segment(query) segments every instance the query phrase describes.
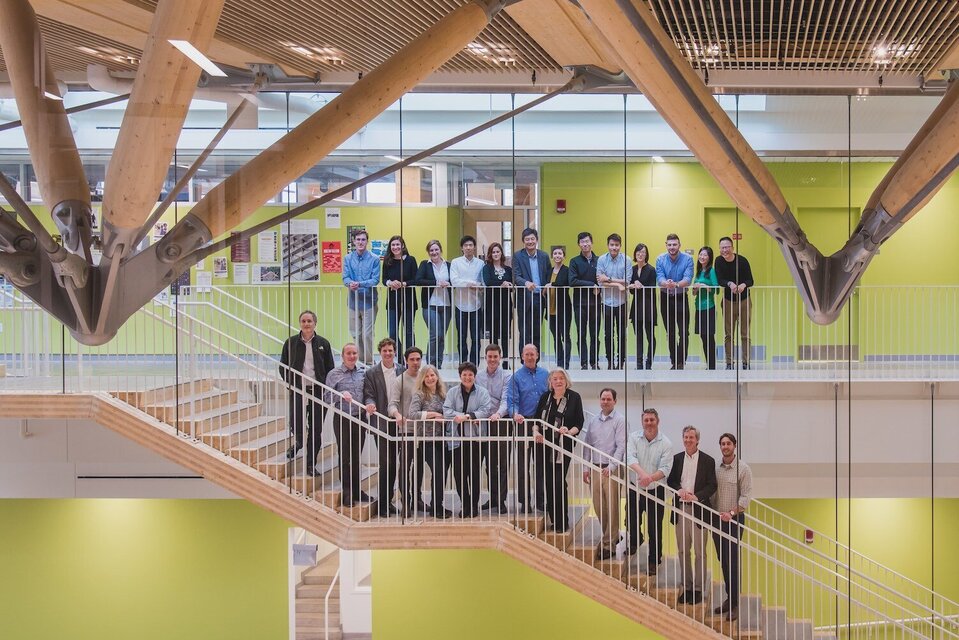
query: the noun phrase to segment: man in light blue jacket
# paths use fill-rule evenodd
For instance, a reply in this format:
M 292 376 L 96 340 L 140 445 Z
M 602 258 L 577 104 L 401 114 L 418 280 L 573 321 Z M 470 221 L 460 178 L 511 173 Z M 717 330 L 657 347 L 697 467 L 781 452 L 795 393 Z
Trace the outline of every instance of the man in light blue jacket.
M 380 279 L 380 261 L 378 257 L 367 250 L 368 234 L 364 229 L 354 233 L 352 239 L 354 251 L 348 254 L 344 260 L 342 279 L 344 284 L 348 289 L 347 300 L 349 329 L 358 348 L 360 361 L 368 365 L 373 365 L 373 333 L 377 309 L 378 293 L 376 287 Z

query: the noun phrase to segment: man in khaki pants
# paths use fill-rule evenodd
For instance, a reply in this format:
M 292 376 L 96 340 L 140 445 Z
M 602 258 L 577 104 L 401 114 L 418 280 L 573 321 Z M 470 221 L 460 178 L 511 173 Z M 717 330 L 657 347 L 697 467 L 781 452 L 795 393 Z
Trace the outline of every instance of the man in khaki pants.
M 617 480 L 622 477 L 618 470 L 618 464 L 624 461 L 626 434 L 626 424 L 625 417 L 615 411 L 617 395 L 613 388 L 604 388 L 600 394 L 600 404 L 601 412 L 593 417 L 587 422 L 582 439 L 584 443 L 584 459 L 596 467 L 583 470 L 583 480 L 591 486 L 593 507 L 601 524 L 603 535 L 595 558 L 599 561 L 611 558 L 619 536 L 620 486 Z
M 715 261 L 714 266 L 718 283 L 723 290 L 723 306 L 725 338 L 724 343 L 726 370 L 734 369 L 734 353 L 733 344 L 737 326 L 740 334 L 739 350 L 743 369 L 749 369 L 750 347 L 751 300 L 749 296 L 749 289 L 755 284 L 749 262 L 745 257 L 734 252 L 732 239 L 727 236 L 720 239 L 720 257 Z

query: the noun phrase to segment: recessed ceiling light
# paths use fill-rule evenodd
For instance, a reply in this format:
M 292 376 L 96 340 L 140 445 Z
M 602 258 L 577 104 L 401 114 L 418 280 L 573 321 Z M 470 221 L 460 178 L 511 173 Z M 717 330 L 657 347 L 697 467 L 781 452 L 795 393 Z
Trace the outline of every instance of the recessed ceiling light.
M 179 50 L 202 69 L 212 76 L 223 77 L 227 77 L 227 74 L 223 71 L 212 61 L 187 40 L 174 40 L 172 39 L 168 42 Z

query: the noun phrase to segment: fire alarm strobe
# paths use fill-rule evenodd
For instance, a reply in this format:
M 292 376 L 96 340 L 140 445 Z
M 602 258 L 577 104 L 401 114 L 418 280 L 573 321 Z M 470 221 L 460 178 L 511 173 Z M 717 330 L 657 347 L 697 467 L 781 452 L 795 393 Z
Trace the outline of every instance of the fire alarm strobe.
M 556 213 L 566 213 L 566 199 L 558 199 L 556 202 Z

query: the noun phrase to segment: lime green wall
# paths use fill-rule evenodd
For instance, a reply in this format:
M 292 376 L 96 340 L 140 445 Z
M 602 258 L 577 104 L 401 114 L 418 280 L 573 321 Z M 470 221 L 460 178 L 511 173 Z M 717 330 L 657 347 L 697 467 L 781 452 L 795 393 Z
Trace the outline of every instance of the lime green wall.
M 554 640 L 580 640 L 584 638 L 629 638 L 637 640 L 650 640 L 661 637 L 575 591 L 496 551 L 421 550 L 417 551 L 374 551 L 372 565 L 373 587 L 373 637 L 379 640 L 425 639 L 455 637 L 461 640 L 499 638 L 550 638 Z
M 69 500 L 0 500 L 0 637 L 56 640 L 61 638 L 106 640 L 192 638 L 247 638 L 280 639 L 288 637 L 287 523 L 272 515 L 240 500 L 161 500 L 77 499 Z
M 649 638 L 659 637 L 573 591 L 496 551 L 376 551 L 373 555 L 373 637 L 395 639 L 440 637 L 451 628 L 464 640 L 496 637 L 539 638 L 582 638 L 586 637 Z M 959 565 L 959 552 L 955 544 L 955 533 L 959 528 L 959 499 L 853 499 L 851 544 L 854 549 L 951 599 L 959 600 L 959 575 L 953 569 Z M 837 540 L 848 542 L 847 512 L 850 501 L 822 499 L 771 499 L 764 502 L 827 536 L 837 538 L 836 515 L 840 521 Z M 779 573 L 744 565 L 744 592 L 762 593 L 769 604 L 783 596 L 783 584 L 763 584 L 763 576 Z M 664 554 L 676 554 L 675 542 L 671 526 L 667 526 Z M 714 577 L 722 575 L 710 542 L 708 553 Z M 832 607 L 822 607 L 817 624 L 831 623 Z M 936 568 L 932 585 L 933 563 Z

